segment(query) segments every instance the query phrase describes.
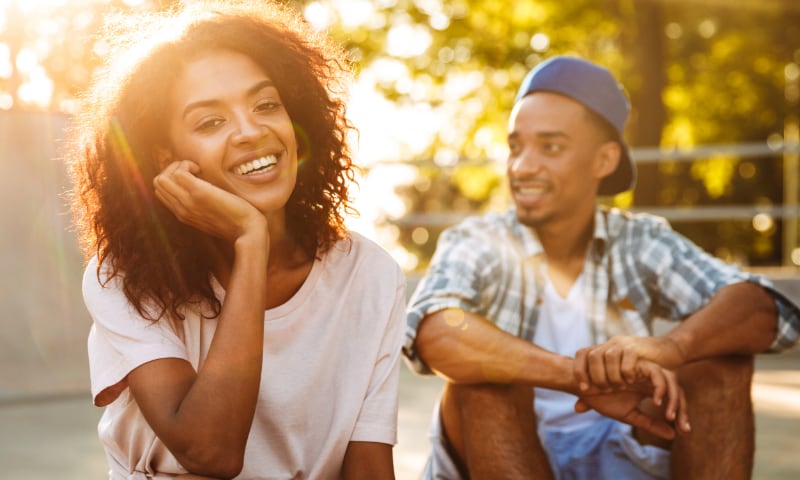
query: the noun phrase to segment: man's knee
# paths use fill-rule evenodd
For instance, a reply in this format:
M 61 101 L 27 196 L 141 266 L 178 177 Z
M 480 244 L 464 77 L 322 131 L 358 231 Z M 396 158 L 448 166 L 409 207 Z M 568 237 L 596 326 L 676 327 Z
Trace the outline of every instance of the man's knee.
M 494 384 L 459 384 L 447 383 L 441 399 L 440 414 L 446 436 L 457 450 L 461 450 L 464 435 L 487 435 L 491 432 L 501 432 L 525 425 L 535 425 L 535 417 L 533 413 L 533 389 L 525 386 Z
M 689 397 L 701 396 L 726 397 L 730 395 L 745 394 L 749 397 L 754 369 L 754 361 L 753 356 L 745 355 L 732 355 L 712 358 L 691 363 L 680 368 L 678 373 L 680 382 Z
M 477 414 L 484 416 L 522 416 L 533 417 L 533 389 L 526 386 L 499 384 L 459 384 L 447 383 L 442 401 L 444 409 L 452 409 L 460 411 L 462 416 L 470 418 Z
M 687 398 L 688 410 L 693 429 L 691 433 L 677 437 L 673 443 L 671 466 L 674 478 L 714 478 L 737 479 L 751 478 L 754 448 L 754 419 L 751 395 L 751 386 L 754 369 L 752 356 L 726 356 L 698 362 L 682 367 L 678 373 Z M 736 458 L 737 462 L 730 462 L 730 458 Z
M 445 436 L 458 454 L 463 454 L 470 444 L 479 440 L 493 442 L 506 437 L 517 438 L 535 433 L 535 417 L 533 411 L 533 389 L 525 386 L 502 384 L 459 384 L 447 383 L 441 400 L 440 413 Z
M 533 395 L 533 389 L 528 386 L 489 384 L 465 385 L 447 384 L 440 405 L 440 417 L 450 453 L 458 467 L 471 478 L 552 478 L 548 460 L 537 434 Z

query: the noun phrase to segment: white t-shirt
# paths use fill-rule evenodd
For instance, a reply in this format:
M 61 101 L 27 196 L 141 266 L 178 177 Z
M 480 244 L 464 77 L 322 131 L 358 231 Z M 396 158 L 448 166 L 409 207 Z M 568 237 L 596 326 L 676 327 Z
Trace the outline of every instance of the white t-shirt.
M 561 297 L 556 291 L 548 277 L 544 274 L 545 280 L 542 303 L 533 343 L 543 348 L 559 354 L 574 357 L 577 350 L 592 344 L 592 337 L 586 311 L 585 298 L 582 291 L 583 285 L 583 274 L 579 277 L 571 288 L 566 298 Z M 540 428 L 568 430 L 585 426 L 601 418 L 600 414 L 593 410 L 579 414 L 573 410 L 577 397 L 569 393 L 543 388 L 535 388 L 535 410 Z
M 265 335 L 260 394 L 246 448 L 242 479 L 338 479 L 348 441 L 365 441 L 396 444 L 399 361 L 404 329 L 405 280 L 397 264 L 381 247 L 353 232 L 349 239 L 338 242 L 323 258 L 316 260 L 306 281 L 289 301 L 265 312 Z M 83 283 L 84 299 L 94 321 L 88 340 L 92 393 L 95 400 L 102 391 L 123 381 L 131 370 L 151 360 L 174 357 L 188 360 L 196 370 L 206 357 L 218 320 L 202 318 L 198 311 L 186 311 L 186 319 L 174 330 L 167 321 L 151 322 L 139 316 L 126 299 L 116 278 L 103 289 L 97 279 L 95 258 L 86 269 Z M 109 461 L 111 479 L 169 478 L 174 474 L 186 472 L 148 426 L 127 388 L 107 407 L 97 428 Z M 218 298 L 223 301 L 225 293 L 219 284 L 214 284 Z

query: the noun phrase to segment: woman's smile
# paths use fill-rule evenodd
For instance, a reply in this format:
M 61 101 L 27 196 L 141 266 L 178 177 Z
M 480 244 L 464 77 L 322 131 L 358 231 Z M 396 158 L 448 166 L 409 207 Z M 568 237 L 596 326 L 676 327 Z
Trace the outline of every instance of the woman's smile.
M 240 53 L 224 50 L 210 50 L 200 53 L 188 62 L 177 77 L 174 88 L 175 93 L 170 116 L 170 138 L 173 160 L 189 159 L 200 166 L 199 177 L 248 201 L 265 214 L 283 210 L 295 186 L 297 171 L 297 145 L 293 124 L 281 100 L 279 92 L 267 73 L 249 57 Z

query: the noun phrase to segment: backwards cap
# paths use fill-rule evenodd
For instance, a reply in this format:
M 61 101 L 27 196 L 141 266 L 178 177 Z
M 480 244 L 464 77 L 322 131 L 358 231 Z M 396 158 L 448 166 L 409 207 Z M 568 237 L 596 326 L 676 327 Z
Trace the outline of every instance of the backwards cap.
M 623 132 L 630 109 L 630 104 L 621 86 L 608 70 L 590 62 L 575 57 L 557 56 L 540 63 L 527 74 L 516 96 L 515 103 L 527 95 L 537 91 L 547 91 L 562 94 L 577 101 L 603 118 L 616 129 L 622 153 L 616 170 L 602 180 L 598 191 L 598 195 L 613 195 L 633 188 L 635 181 L 635 167 L 630 156 L 629 149 L 623 139 Z

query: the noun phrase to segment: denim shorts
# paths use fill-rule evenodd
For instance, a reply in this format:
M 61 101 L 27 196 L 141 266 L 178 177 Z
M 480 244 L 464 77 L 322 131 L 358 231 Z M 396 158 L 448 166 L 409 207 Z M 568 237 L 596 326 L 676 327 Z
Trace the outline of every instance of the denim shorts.
M 628 425 L 604 417 L 588 426 L 578 429 L 564 430 L 552 429 L 538 432 L 544 443 L 556 480 L 583 480 L 587 479 L 608 480 L 655 480 L 668 479 L 670 474 L 669 461 L 669 451 L 655 446 L 639 444 L 632 434 L 632 428 Z M 444 437 L 437 403 L 429 432 L 429 438 L 432 450 L 425 467 L 422 480 L 463 480 L 448 450 L 447 441 Z

